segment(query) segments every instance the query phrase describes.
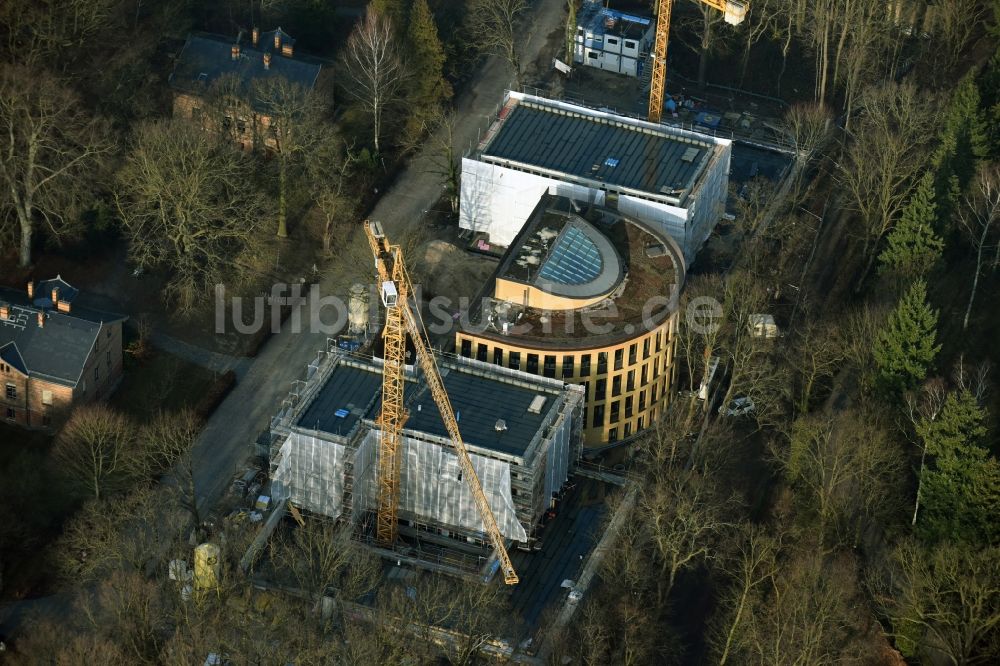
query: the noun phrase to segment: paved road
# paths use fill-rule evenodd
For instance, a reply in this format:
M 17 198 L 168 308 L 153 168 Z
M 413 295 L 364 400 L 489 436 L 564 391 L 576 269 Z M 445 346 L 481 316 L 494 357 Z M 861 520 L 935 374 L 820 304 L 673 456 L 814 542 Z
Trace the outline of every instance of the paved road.
M 248 368 L 241 367 L 242 379 L 209 420 L 196 445 L 196 485 L 201 506 L 212 506 L 221 497 L 232 478 L 251 451 L 257 435 L 265 428 L 296 380 L 304 375 L 307 364 L 326 348 L 328 334 L 290 331 L 292 318 L 288 318 L 281 332 L 271 338 Z M 390 233 L 397 233 L 408 224 L 420 224 L 425 211 L 433 207 L 441 195 L 441 178 L 435 171 L 435 141 L 430 140 L 426 148 L 413 157 L 391 188 L 382 196 L 371 217 L 382 222 Z M 502 60 L 492 57 L 485 62 L 479 74 L 457 101 L 455 142 L 461 151 L 477 138 L 478 132 L 499 103 L 511 80 L 509 69 Z M 565 0 L 537 0 L 528 16 L 526 35 L 520 46 L 522 63 L 534 62 L 545 46 L 548 35 L 564 24 Z M 346 287 L 329 278 L 320 286 L 323 294 L 337 293 Z M 308 309 L 302 320 L 309 321 Z

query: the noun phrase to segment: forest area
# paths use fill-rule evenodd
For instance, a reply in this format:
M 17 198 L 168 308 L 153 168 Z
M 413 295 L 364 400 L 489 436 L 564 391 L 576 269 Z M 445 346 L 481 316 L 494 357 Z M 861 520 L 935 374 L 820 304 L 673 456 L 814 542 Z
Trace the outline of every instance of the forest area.
M 676 339 L 680 386 L 696 388 L 713 356 L 726 371 L 712 403 L 683 394 L 636 446 L 632 483 L 612 504 L 630 514 L 592 588 L 566 628 L 541 630 L 549 664 L 986 664 L 1000 662 L 1000 383 L 994 363 L 1000 280 L 1000 0 L 752 0 L 745 23 L 733 28 L 706 4 L 679 0 L 671 64 L 692 81 L 724 84 L 785 100 L 782 130 L 797 150 L 788 189 L 779 199 L 772 183 L 757 179 L 733 197 L 740 253 L 728 270 L 695 270 L 686 283 Z M 346 240 L 417 149 L 434 140 L 443 205 L 455 213 L 460 190 L 459 150 L 446 137 L 460 96 L 487 55 L 498 56 L 518 81 L 526 70 L 515 47 L 537 1 L 507 0 L 238 1 L 10 0 L 0 5 L 0 279 L 17 285 L 53 255 L 81 264 L 120 251 L 130 267 L 156 277 L 164 310 L 207 319 L 206 296 L 218 282 L 249 293 L 315 265 L 362 262 Z M 260 591 L 240 563 L 254 534 L 250 525 L 226 524 L 218 590 L 184 599 L 167 563 L 191 550 L 191 528 L 205 521 L 196 498 L 191 450 L 206 415 L 191 404 L 156 406 L 133 413 L 99 405 L 75 411 L 46 453 L 8 466 L 0 499 L 0 593 L 15 562 L 39 558 L 53 572 L 26 628 L 3 658 L 17 664 L 201 664 L 210 653 L 233 664 L 502 664 L 479 650 L 492 638 L 522 639 L 503 587 L 424 577 L 411 589 L 379 586 L 379 562 L 334 525 L 315 522 L 268 545 L 283 589 Z M 205 122 L 224 131 L 208 133 L 173 115 L 168 76 L 189 31 L 223 34 L 279 26 L 297 38 L 296 48 L 335 72 L 310 89 L 272 82 L 254 88 L 238 113 L 287 119 L 245 151 L 233 141 L 233 81 L 222 80 L 206 92 Z M 753 317 L 773 312 L 783 336 L 767 340 L 753 335 Z M 715 410 L 738 396 L 753 399 L 753 414 L 734 419 Z M 459 638 L 442 642 L 429 629 L 447 625 Z M 52 491 L 42 502 L 32 484 Z M 145 355 L 142 339 L 129 353 Z

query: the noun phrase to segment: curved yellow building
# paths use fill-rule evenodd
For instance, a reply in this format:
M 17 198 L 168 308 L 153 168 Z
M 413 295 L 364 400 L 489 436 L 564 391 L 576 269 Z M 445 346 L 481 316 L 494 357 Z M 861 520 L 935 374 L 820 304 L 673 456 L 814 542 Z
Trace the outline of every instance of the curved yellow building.
M 456 335 L 456 348 L 460 355 L 585 386 L 584 445 L 592 447 L 631 437 L 651 425 L 668 403 L 672 389 L 678 313 L 677 298 L 686 272 L 682 251 L 669 235 L 642 221 L 619 214 L 615 209 L 545 194 L 502 259 L 484 295 Z

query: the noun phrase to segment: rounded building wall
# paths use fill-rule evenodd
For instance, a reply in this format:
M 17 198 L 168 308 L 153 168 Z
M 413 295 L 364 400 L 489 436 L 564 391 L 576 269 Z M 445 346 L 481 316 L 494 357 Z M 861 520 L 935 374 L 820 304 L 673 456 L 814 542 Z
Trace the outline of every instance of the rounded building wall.
M 456 349 L 460 355 L 533 374 L 537 374 L 584 386 L 586 393 L 583 436 L 585 447 L 596 447 L 631 436 L 652 426 L 669 403 L 675 375 L 674 361 L 677 341 L 676 333 L 679 314 L 675 311 L 652 329 L 640 331 L 635 337 L 616 340 L 613 344 L 601 347 L 534 348 L 496 335 L 484 335 L 461 331 L 456 334 Z M 585 338 L 578 341 L 585 344 Z

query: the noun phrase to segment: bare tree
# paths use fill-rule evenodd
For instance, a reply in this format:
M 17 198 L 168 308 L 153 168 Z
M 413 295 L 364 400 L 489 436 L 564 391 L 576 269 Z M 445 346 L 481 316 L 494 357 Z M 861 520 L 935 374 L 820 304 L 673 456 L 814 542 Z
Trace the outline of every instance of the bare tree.
M 996 563 L 1000 557 L 1000 549 L 995 547 L 979 548 L 945 542 L 927 550 L 909 539 L 897 546 L 892 559 L 892 569 L 883 576 L 872 576 L 868 582 L 876 605 L 893 623 L 887 630 L 905 656 L 958 665 L 995 663 L 1000 657 L 1000 577 Z
M 405 73 L 391 23 L 370 7 L 364 18 L 357 26 L 349 38 L 344 52 L 345 72 L 349 80 L 348 93 L 355 98 L 371 119 L 375 152 L 380 151 L 380 142 L 386 110 L 399 101 L 401 88 Z
M 92 404 L 76 408 L 57 437 L 51 454 L 59 471 L 64 474 L 82 490 L 96 500 L 123 488 L 136 473 L 134 464 L 136 452 L 134 426 L 127 417 L 102 404 Z
M 926 149 L 934 119 L 927 103 L 912 84 L 891 84 L 865 90 L 860 101 L 862 117 L 852 142 L 838 166 L 840 183 L 850 197 L 850 203 L 860 216 L 865 265 L 855 288 L 860 289 L 871 270 L 881 241 L 896 222 L 915 184 L 916 177 L 926 162 Z
M 778 558 L 781 547 L 781 538 L 770 535 L 764 528 L 745 523 L 740 526 L 734 551 L 726 559 L 725 567 L 732 580 L 732 585 L 725 595 L 722 605 L 722 621 L 716 628 L 714 637 L 710 637 L 710 642 L 718 656 L 718 666 L 724 666 L 735 651 L 735 647 L 744 641 L 744 626 L 748 619 L 757 590 L 772 583 L 779 570 Z
M 844 344 L 839 327 L 822 323 L 809 317 L 795 332 L 792 345 L 786 359 L 796 375 L 798 396 L 796 403 L 798 414 L 804 414 L 808 412 L 814 389 L 817 383 L 834 376 L 840 368 L 845 356 Z
M 203 424 L 192 409 L 184 409 L 178 412 L 159 412 L 140 429 L 138 436 L 142 458 L 141 463 L 147 474 L 154 476 L 170 476 L 168 485 L 179 507 L 188 513 L 195 527 L 201 523 L 201 518 L 195 484 L 195 463 L 193 453 L 194 444 Z
M 721 504 L 706 480 L 698 474 L 678 470 L 662 477 L 642 492 L 638 506 L 638 517 L 648 532 L 660 570 L 657 580 L 656 594 L 657 606 L 662 608 L 674 585 L 677 575 L 683 570 L 713 556 L 715 541 L 727 525 Z
M 942 378 L 933 378 L 925 382 L 917 394 L 909 393 L 905 396 L 905 412 L 912 430 L 912 438 L 917 444 L 921 450 L 920 461 L 917 476 L 917 488 L 911 524 L 915 526 L 917 521 L 921 498 L 927 451 L 926 444 L 916 435 L 918 424 L 926 422 L 932 422 L 937 419 L 944 405 L 947 394 L 947 386 Z
M 268 254 L 262 230 L 268 207 L 264 197 L 252 180 L 252 166 L 248 158 L 230 146 L 206 141 L 204 133 L 181 121 L 155 121 L 139 126 L 133 148 L 118 175 L 115 203 L 128 235 L 130 257 L 140 268 L 170 267 L 166 293 L 183 312 L 194 308 L 216 285 L 227 280 L 242 281 L 260 269 Z
M 795 151 L 794 178 L 792 185 L 792 201 L 798 201 L 800 194 L 800 189 L 807 171 L 827 147 L 832 136 L 833 124 L 829 110 L 821 104 L 804 102 L 792 106 L 785 112 L 784 123 L 788 137 Z
M 990 244 L 997 242 L 996 234 L 1000 226 L 1000 165 L 995 163 L 981 166 L 974 181 L 974 189 L 971 196 L 965 196 L 965 206 L 961 208 L 958 218 L 960 225 L 970 241 L 975 252 L 975 263 L 969 299 L 963 319 L 963 330 L 967 329 L 984 262 L 984 252 L 990 249 Z
M 261 112 L 268 120 L 266 131 L 261 141 L 254 143 L 264 150 L 270 149 L 275 154 L 279 179 L 277 214 L 278 218 L 277 235 L 280 239 L 288 236 L 287 215 L 289 182 L 295 168 L 301 165 L 308 154 L 314 151 L 325 139 L 324 135 L 332 132 L 323 117 L 325 109 L 317 93 L 282 77 L 269 77 L 256 82 L 252 94 Z
M 322 250 L 325 255 L 332 253 L 332 242 L 338 222 L 349 218 L 357 204 L 356 197 L 344 192 L 349 186 L 357 158 L 353 151 L 353 147 L 331 132 L 327 132 L 316 147 L 306 157 L 306 172 L 313 201 L 322 216 L 323 224 L 321 235 Z
M 518 49 L 524 37 L 517 29 L 520 17 L 529 7 L 527 0 L 472 0 L 468 11 L 470 31 L 477 45 L 485 51 L 498 55 L 506 61 L 513 74 L 516 87 L 519 83 L 522 72 Z
M 110 152 L 110 145 L 105 141 L 102 124 L 87 114 L 79 98 L 49 73 L 8 65 L 0 68 L 0 132 L 4 137 L 4 146 L 0 151 L 0 244 L 4 236 L 18 236 L 19 260 L 22 267 L 30 265 L 34 237 L 40 225 L 56 239 L 79 228 L 79 212 L 87 204 L 90 181 L 100 156 Z
M 933 55 L 932 63 L 937 71 L 946 76 L 959 61 L 969 44 L 977 26 L 983 23 L 987 10 L 987 5 L 976 0 L 951 0 L 947 2 L 942 2 L 934 4 L 935 16 L 935 47 L 930 51 Z

